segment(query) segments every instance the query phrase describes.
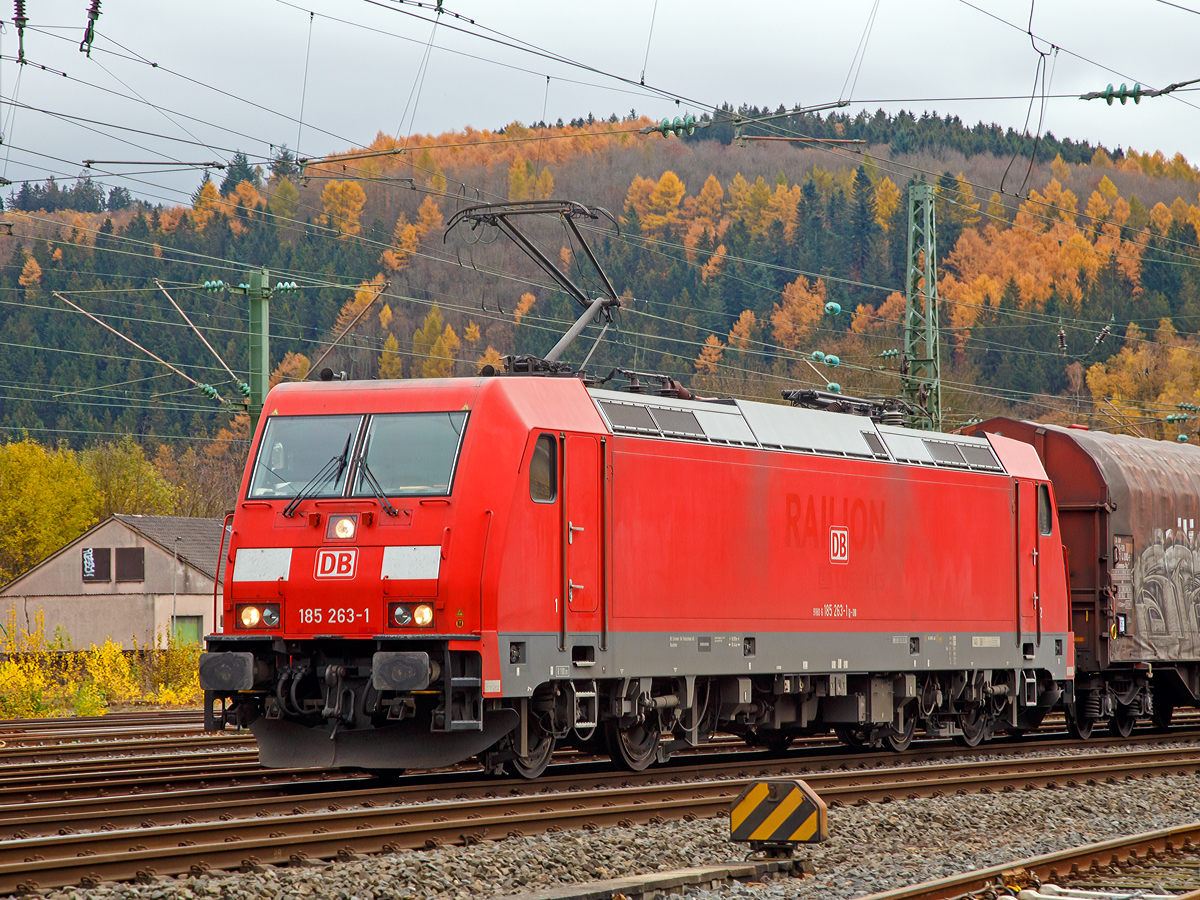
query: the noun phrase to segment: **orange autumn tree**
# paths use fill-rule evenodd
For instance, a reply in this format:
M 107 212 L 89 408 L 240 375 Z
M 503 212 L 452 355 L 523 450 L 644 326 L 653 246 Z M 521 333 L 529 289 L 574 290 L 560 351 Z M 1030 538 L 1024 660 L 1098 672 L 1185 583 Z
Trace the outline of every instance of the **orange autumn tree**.
M 771 320 L 775 342 L 786 349 L 797 351 L 808 340 L 823 315 L 827 292 L 824 280 L 819 278 L 812 282 L 801 276 L 784 288 L 781 302 L 774 305 Z
M 358 183 L 351 181 L 330 181 L 322 191 L 321 198 L 325 214 L 320 217 L 320 223 L 338 231 L 343 236 L 352 236 L 361 233 L 359 218 L 366 201 L 366 194 Z
M 394 229 L 392 245 L 381 254 L 380 262 L 390 273 L 397 274 L 407 268 L 411 260 L 411 255 L 416 249 L 419 243 L 419 239 L 417 225 L 408 221 L 403 212 L 398 218 Z
M 679 217 L 681 203 L 686 192 L 686 187 L 674 172 L 667 170 L 646 196 L 644 212 L 640 212 L 643 232 L 659 237 L 668 227 L 674 226 Z

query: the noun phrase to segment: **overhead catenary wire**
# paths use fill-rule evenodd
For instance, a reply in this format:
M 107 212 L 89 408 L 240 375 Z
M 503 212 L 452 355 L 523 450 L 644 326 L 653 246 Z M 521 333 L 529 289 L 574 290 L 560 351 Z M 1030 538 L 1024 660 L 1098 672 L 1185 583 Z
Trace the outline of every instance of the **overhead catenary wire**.
M 315 15 L 313 11 L 309 11 L 309 24 L 304 71 L 303 75 L 301 99 L 297 125 L 296 148 L 300 147 L 301 143 L 306 92 L 312 41 L 313 26 Z

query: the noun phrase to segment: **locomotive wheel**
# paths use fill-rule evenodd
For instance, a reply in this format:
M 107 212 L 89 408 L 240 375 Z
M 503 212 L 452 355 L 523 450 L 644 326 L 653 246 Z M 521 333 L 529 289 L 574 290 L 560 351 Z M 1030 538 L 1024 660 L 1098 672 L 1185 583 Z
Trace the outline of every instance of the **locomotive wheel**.
M 612 760 L 620 766 L 632 771 L 641 771 L 649 767 L 656 759 L 660 736 L 659 730 L 649 730 L 644 723 L 638 723 L 628 729 L 622 729 L 617 722 L 611 720 L 605 724 L 605 734 L 609 754 Z
M 1083 718 L 1067 715 L 1067 725 L 1068 733 L 1074 738 L 1080 740 L 1088 740 L 1091 736 L 1096 720 Z
M 1161 730 L 1167 730 L 1170 726 L 1174 710 L 1174 705 L 1166 702 L 1155 699 L 1153 707 L 1152 718 L 1155 727 Z
M 903 752 L 908 749 L 911 744 L 914 735 L 916 722 L 912 716 L 906 718 L 906 728 L 902 731 L 898 731 L 894 730 L 883 737 L 883 745 L 894 752 Z
M 1115 737 L 1128 738 L 1132 732 L 1137 718 L 1131 708 L 1123 705 L 1118 705 L 1116 712 L 1110 721 L 1109 728 L 1111 735 Z
M 528 757 L 518 757 L 508 760 L 504 764 L 506 770 L 510 775 L 530 780 L 535 779 L 542 775 L 550 762 L 555 746 L 555 739 L 552 735 L 542 734 L 536 742 L 530 741 L 529 753 Z
M 865 746 L 867 742 L 867 736 L 863 731 L 849 728 L 835 728 L 834 731 L 839 740 L 848 747 L 855 748 L 861 748 Z
M 981 743 L 986 732 L 986 716 L 982 707 L 977 707 L 969 714 L 963 717 L 960 721 L 961 734 L 954 737 L 955 743 L 965 747 L 975 747 Z
M 758 733 L 758 742 L 768 750 L 774 753 L 782 753 L 788 750 L 794 740 L 794 735 L 780 730 L 765 730 Z

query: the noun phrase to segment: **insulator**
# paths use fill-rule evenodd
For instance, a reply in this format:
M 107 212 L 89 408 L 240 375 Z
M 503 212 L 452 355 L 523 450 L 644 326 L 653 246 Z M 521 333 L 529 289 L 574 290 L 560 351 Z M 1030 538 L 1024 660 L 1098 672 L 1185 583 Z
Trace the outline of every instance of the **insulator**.
M 1058 343 L 1060 351 L 1066 352 L 1067 348 L 1067 343 L 1065 331 L 1060 327 L 1058 334 Z
M 841 311 L 841 304 L 835 301 L 830 301 L 825 304 L 824 310 L 826 314 L 837 316 Z
M 25 0 L 15 0 L 14 4 L 15 8 L 14 20 L 19 27 L 23 27 L 27 21 L 26 8 L 26 4 Z
M 1189 439 L 1189 435 L 1180 433 L 1177 437 L 1177 441 L 1182 443 L 1183 442 L 1187 442 Z
M 834 367 L 838 366 L 840 363 L 840 358 L 835 355 L 826 355 L 824 361 L 827 366 Z
M 841 384 L 834 382 L 829 382 L 826 387 L 826 390 L 831 393 L 841 393 Z
M 251 389 L 247 383 L 239 380 L 235 383 L 237 388 L 242 395 L 248 399 L 250 397 Z
M 204 395 L 210 399 L 217 401 L 221 399 L 218 391 L 210 385 L 206 384 L 198 384 L 197 387 Z
M 1105 325 L 1100 332 L 1095 340 L 1095 345 L 1097 348 L 1110 333 L 1110 325 Z
M 669 136 L 671 132 L 671 120 L 665 117 L 661 122 L 657 130 L 664 138 Z
M 672 130 L 677 137 L 682 135 L 685 127 L 681 118 L 677 116 L 674 119 L 672 123 Z
M 694 134 L 696 127 L 696 120 L 691 114 L 684 116 L 684 130 L 687 135 L 690 136 Z
M 811 353 L 811 359 L 816 362 L 821 362 L 825 361 L 825 355 L 822 351 L 816 350 Z

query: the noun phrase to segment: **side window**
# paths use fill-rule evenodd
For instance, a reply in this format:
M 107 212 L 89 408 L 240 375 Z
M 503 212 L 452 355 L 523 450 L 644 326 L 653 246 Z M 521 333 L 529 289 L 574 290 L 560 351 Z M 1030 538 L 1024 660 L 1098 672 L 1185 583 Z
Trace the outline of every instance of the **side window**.
M 1042 535 L 1050 535 L 1052 532 L 1052 520 L 1049 490 L 1047 485 L 1038 485 L 1037 495 L 1038 497 L 1038 526 L 1039 530 Z
M 543 434 L 537 440 L 529 469 L 531 500 L 540 503 L 549 503 L 555 501 L 557 494 L 557 444 L 553 435 Z

